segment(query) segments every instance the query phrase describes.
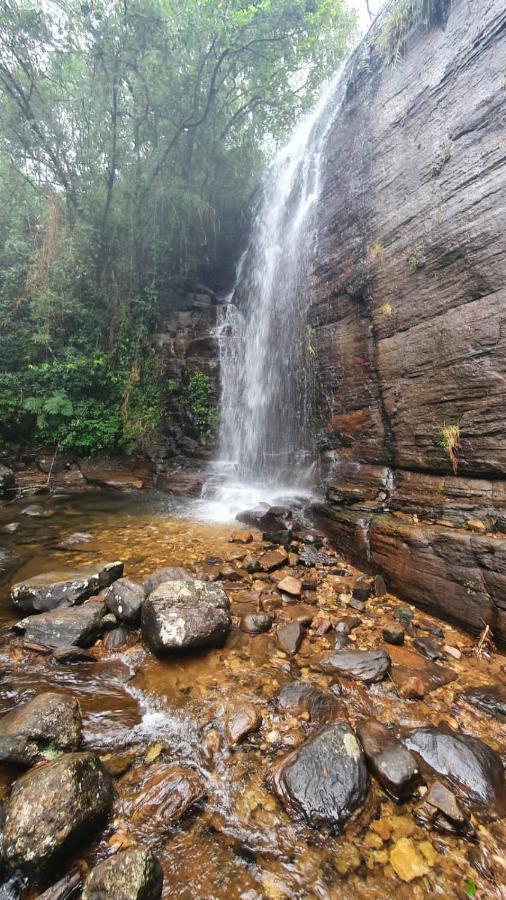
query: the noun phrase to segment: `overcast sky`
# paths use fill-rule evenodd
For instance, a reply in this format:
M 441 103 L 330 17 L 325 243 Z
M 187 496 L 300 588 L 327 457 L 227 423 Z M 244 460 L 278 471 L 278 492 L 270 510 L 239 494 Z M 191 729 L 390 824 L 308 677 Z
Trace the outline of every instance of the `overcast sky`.
M 366 0 L 346 0 L 348 5 L 357 10 L 359 17 L 359 22 L 362 29 L 369 28 L 370 20 L 367 10 Z M 376 15 L 386 0 L 369 0 L 369 5 L 372 15 Z

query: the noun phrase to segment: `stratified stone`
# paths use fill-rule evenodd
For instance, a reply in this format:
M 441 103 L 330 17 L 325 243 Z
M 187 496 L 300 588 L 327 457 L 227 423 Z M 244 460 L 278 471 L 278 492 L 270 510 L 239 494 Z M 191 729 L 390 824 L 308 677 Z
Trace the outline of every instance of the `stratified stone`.
M 145 597 L 145 591 L 144 586 L 132 581 L 127 578 L 120 578 L 108 589 L 105 602 L 108 610 L 115 615 L 119 621 L 131 626 L 135 626 L 140 622 L 141 610 Z
M 353 678 L 366 683 L 380 682 L 386 675 L 390 667 L 390 657 L 384 650 L 352 650 L 342 649 L 334 652 L 320 661 L 320 667 L 325 673 L 337 674 Z
M 170 581 L 161 585 L 146 598 L 142 610 L 142 638 L 155 654 L 163 654 L 173 651 L 209 646 L 218 646 L 223 644 L 231 625 L 229 601 L 224 591 L 215 584 L 195 580 L 191 581 Z
M 246 701 L 242 702 L 239 701 L 229 706 L 227 710 L 225 724 L 225 732 L 228 745 L 232 747 L 237 745 L 248 735 L 256 731 L 260 728 L 262 721 L 262 717 L 258 709 L 253 703 Z
M 4 837 L 4 856 L 10 869 L 33 877 L 49 870 L 63 856 L 78 846 L 82 851 L 83 845 L 96 831 L 103 821 L 112 803 L 112 780 L 93 753 L 82 752 L 63 755 L 55 761 L 31 770 L 14 784 L 6 810 Z
M 13 709 L 0 719 L 0 761 L 29 765 L 41 759 L 50 759 L 59 753 L 78 749 L 81 738 L 81 712 L 78 700 L 72 696 L 60 693 L 46 692 L 38 695 L 32 700 Z
M 81 603 L 87 598 L 99 592 L 113 583 L 116 579 L 120 578 L 123 572 L 123 563 L 119 562 L 95 563 L 78 571 L 55 571 L 39 575 L 14 585 L 11 592 L 11 598 L 16 608 L 25 613 L 38 613 L 75 605 Z
M 58 609 L 37 615 L 29 616 L 17 623 L 16 629 L 24 632 L 26 641 L 40 644 L 51 648 L 64 647 L 75 645 L 86 647 L 94 643 L 104 629 L 103 618 L 107 610 L 104 604 L 100 602 L 91 602 L 79 607 Z
M 279 799 L 292 817 L 304 819 L 310 826 L 317 827 L 328 825 L 338 829 L 364 802 L 369 784 L 367 769 L 361 748 L 353 732 L 347 724 L 340 722 L 327 724 L 304 742 L 301 746 L 278 764 L 273 774 L 273 788 Z
M 380 784 L 390 796 L 398 802 L 411 796 L 421 781 L 420 771 L 416 758 L 390 733 L 386 727 L 376 720 L 370 719 L 360 722 L 357 726 L 357 734 L 361 743 L 370 769 Z
M 506 686 L 499 684 L 492 685 L 472 687 L 463 692 L 461 696 L 466 702 L 478 709 L 500 720 L 506 720 Z
M 196 802 L 204 796 L 204 789 L 200 777 L 194 770 L 176 765 L 159 765 L 144 772 L 139 790 L 125 802 L 125 813 L 135 826 L 141 825 L 150 831 L 157 834 L 184 816 Z
M 504 769 L 501 758 L 497 752 L 474 736 L 435 727 L 427 727 L 412 731 L 403 741 L 406 747 L 417 754 L 430 769 L 439 775 L 443 776 L 471 802 L 482 808 L 483 813 L 490 815 L 504 815 L 506 811 L 506 789 Z
M 132 849 L 118 852 L 113 856 L 100 862 L 91 872 L 87 879 L 82 896 L 82 900 L 148 900 L 160 900 L 163 884 L 163 872 L 159 862 L 149 849 Z

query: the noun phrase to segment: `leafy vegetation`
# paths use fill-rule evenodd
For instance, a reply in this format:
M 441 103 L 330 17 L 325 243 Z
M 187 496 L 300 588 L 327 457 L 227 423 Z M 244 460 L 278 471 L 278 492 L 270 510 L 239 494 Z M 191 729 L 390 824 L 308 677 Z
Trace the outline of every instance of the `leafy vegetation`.
M 374 39 L 374 45 L 385 58 L 393 65 L 397 65 L 402 57 L 407 37 L 410 31 L 417 25 L 422 25 L 428 28 L 436 20 L 440 18 L 445 9 L 450 6 L 451 0 L 395 0 L 391 4 Z
M 445 450 L 448 455 L 454 474 L 457 474 L 458 468 L 458 459 L 457 452 L 460 446 L 460 426 L 457 424 L 444 424 L 439 427 L 439 444 Z
M 355 19 L 340 0 L 73 0 L 66 1 L 4 0 L 0 6 L 0 423 L 2 444 L 49 445 L 87 454 L 115 449 L 130 452 L 150 442 L 171 389 L 152 348 L 151 336 L 170 313 L 179 284 L 204 281 L 218 289 L 229 281 L 247 219 L 246 210 L 267 157 L 348 50 Z M 205 383 L 192 377 L 185 387 L 205 430 L 213 430 L 204 406 Z

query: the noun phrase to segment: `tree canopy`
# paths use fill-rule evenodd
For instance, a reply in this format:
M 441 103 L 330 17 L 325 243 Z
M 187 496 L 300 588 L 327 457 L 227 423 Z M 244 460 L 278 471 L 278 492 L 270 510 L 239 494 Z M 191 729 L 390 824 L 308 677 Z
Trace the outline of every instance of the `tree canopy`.
M 172 286 L 181 276 L 223 285 L 233 269 L 248 201 L 271 149 L 284 135 L 349 49 L 355 18 L 341 0 L 48 0 L 0 0 L 0 413 L 4 440 L 47 441 L 58 419 L 68 445 L 84 452 L 121 446 L 128 449 L 143 441 L 160 414 L 160 379 L 148 355 L 149 336 L 170 301 Z M 131 413 L 129 434 L 124 414 L 126 390 L 131 403 L 151 412 L 140 428 Z M 94 421 L 102 436 L 81 434 L 77 423 Z

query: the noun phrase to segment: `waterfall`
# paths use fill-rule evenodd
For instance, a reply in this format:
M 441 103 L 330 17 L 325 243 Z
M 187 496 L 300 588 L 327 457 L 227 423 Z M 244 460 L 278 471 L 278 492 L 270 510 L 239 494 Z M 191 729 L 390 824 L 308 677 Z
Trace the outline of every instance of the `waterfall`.
M 341 87 L 336 76 L 323 92 L 314 109 L 297 124 L 289 140 L 277 155 L 265 178 L 256 207 L 249 242 L 237 269 L 236 284 L 220 314 L 217 332 L 219 337 L 221 385 L 219 450 L 218 468 L 225 474 L 225 483 L 209 485 L 207 496 L 219 494 L 225 503 L 238 493 L 236 510 L 261 497 L 257 491 L 296 491 L 310 486 L 315 460 L 313 436 L 315 354 L 308 317 L 311 271 L 317 235 L 317 212 L 326 139 L 339 105 Z

